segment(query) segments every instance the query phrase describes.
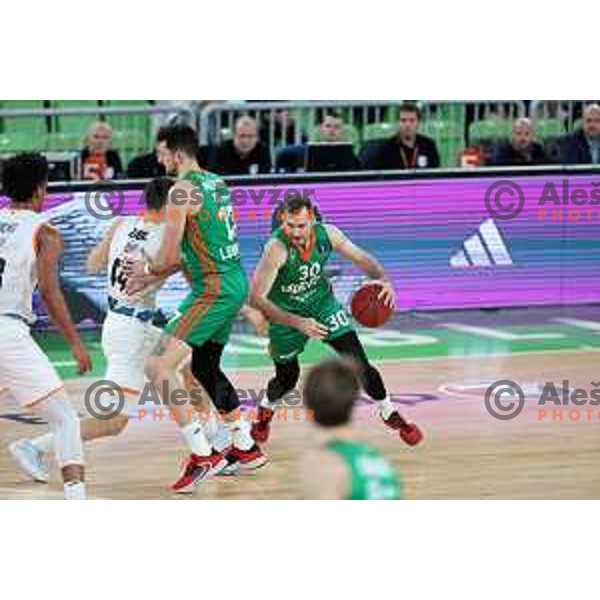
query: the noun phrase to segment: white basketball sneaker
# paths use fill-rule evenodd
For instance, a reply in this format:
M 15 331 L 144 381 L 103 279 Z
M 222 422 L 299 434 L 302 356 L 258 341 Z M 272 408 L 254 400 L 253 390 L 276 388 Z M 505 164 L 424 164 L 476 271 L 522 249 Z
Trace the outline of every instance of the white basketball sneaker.
M 35 481 L 42 483 L 48 483 L 49 479 L 49 475 L 42 458 L 43 453 L 26 440 L 20 440 L 10 444 L 8 449 L 13 460 L 23 473 Z

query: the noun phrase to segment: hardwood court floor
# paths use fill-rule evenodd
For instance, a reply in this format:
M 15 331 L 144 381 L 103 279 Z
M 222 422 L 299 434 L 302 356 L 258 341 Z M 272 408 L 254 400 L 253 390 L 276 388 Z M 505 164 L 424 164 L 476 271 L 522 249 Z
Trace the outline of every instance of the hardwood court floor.
M 424 429 L 427 441 L 417 449 L 408 448 L 376 419 L 372 406 L 362 405 L 357 409 L 357 424 L 361 436 L 386 452 L 403 476 L 407 499 L 484 498 L 519 499 L 600 499 L 600 406 L 582 406 L 578 423 L 569 419 L 568 411 L 574 407 L 545 407 L 551 416 L 553 408 L 564 408 L 563 420 L 539 419 L 538 399 L 544 382 L 568 380 L 571 388 L 593 389 L 591 381 L 600 381 L 599 352 L 591 350 L 521 354 L 504 356 L 442 358 L 380 363 L 388 388 L 397 394 L 432 395 L 413 405 L 402 405 L 401 410 Z M 133 420 L 122 437 L 91 443 L 87 448 L 89 494 L 96 498 L 121 499 L 174 499 L 167 486 L 178 473 L 178 461 L 185 453 L 174 423 L 147 418 L 142 421 Z M 306 420 L 294 421 L 290 410 L 287 422 L 277 422 L 267 450 L 271 458 L 270 464 L 253 475 L 236 478 L 217 478 L 200 485 L 192 499 L 289 499 L 301 497 L 297 477 L 297 459 L 306 448 L 317 441 L 319 435 Z M 4 447 L 12 440 L 45 431 L 45 426 L 25 424 L 0 418 L 0 498 L 61 498 L 61 487 L 56 469 L 52 468 L 52 482 L 48 485 L 29 483 L 15 471 Z M 484 405 L 484 392 L 490 382 L 509 378 L 519 383 L 528 394 L 523 412 L 513 420 L 502 421 L 491 418 Z M 239 372 L 233 375 L 239 387 L 264 388 L 269 373 L 261 370 Z M 78 407 L 82 408 L 82 383 L 70 382 Z M 0 416 L 16 411 L 1 398 Z M 594 409 L 590 419 L 584 409 Z

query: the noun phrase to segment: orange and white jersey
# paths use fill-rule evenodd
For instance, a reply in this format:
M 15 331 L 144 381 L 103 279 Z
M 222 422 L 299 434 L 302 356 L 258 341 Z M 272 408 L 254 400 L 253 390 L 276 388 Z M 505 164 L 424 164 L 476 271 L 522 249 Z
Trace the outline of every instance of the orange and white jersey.
M 30 324 L 34 323 L 36 319 L 32 307 L 32 296 L 38 282 L 36 261 L 37 257 L 36 239 L 38 227 L 47 220 L 44 216 L 29 210 L 13 210 L 4 208 L 0 210 L 0 315 L 9 315 L 21 317 Z
M 154 260 L 158 255 L 162 242 L 164 230 L 164 224 L 160 222 L 145 221 L 143 218 L 127 217 L 117 228 L 112 238 L 109 253 L 107 272 L 108 279 L 107 284 L 108 296 L 126 305 L 146 309 L 156 309 L 156 296 L 162 282 L 149 287 L 134 295 L 129 295 L 126 290 L 127 278 L 123 271 L 124 260 L 128 257 Z

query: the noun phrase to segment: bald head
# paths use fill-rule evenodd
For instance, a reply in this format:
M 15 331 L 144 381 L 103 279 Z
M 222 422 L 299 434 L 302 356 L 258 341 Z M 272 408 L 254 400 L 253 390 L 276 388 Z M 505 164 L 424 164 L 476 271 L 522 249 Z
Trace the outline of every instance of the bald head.
M 243 116 L 238 119 L 235 124 L 233 143 L 238 153 L 242 156 L 248 155 L 256 146 L 258 142 L 258 129 L 256 121 L 252 118 L 247 116 Z
M 589 138 L 596 141 L 600 140 L 600 105 L 596 104 L 592 104 L 585 107 L 583 115 L 583 128 L 586 135 Z
M 533 142 L 534 134 L 533 122 L 527 118 L 520 118 L 515 120 L 512 127 L 512 145 L 515 150 L 523 151 L 529 148 Z

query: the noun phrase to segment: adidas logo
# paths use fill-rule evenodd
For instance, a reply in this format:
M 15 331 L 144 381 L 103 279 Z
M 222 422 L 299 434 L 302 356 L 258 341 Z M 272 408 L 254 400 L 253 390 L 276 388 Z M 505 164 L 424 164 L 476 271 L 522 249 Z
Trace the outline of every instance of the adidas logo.
M 478 233 L 471 236 L 466 239 L 463 244 L 463 250 L 458 251 L 450 257 L 450 266 L 454 268 L 487 267 L 513 265 L 513 261 L 502 236 L 494 220 L 490 218 L 485 221 L 480 225 Z

